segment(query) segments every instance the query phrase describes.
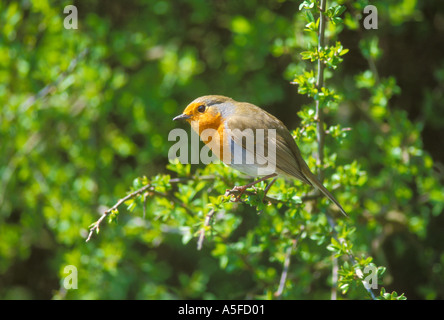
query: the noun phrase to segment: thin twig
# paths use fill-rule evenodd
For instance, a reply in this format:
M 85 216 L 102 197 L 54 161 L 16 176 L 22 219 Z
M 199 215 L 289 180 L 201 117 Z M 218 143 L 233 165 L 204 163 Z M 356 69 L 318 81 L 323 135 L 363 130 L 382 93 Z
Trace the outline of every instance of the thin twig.
M 318 94 L 318 98 L 316 100 L 316 113 L 315 117 L 317 120 L 317 132 L 318 154 L 317 163 L 318 161 L 318 176 L 321 183 L 322 183 L 324 175 L 322 168 L 323 167 L 324 151 L 324 144 L 325 136 L 323 115 L 321 101 Z M 320 20 L 319 24 L 318 45 L 318 52 L 324 49 L 325 36 L 324 38 L 326 21 L 324 13 L 326 6 L 326 0 L 321 0 L 320 5 Z M 319 57 L 318 62 L 318 66 L 317 81 L 316 86 L 319 94 L 324 85 L 324 62 Z
M 206 215 L 204 224 L 202 228 L 200 229 L 198 242 L 197 243 L 197 249 L 200 250 L 201 250 L 203 243 L 205 235 L 205 230 L 209 225 L 213 216 L 214 216 L 215 210 L 213 207 L 207 215 Z
M 70 63 L 67 69 L 60 74 L 53 82 L 47 85 L 43 88 L 36 94 L 28 98 L 25 102 L 21 104 L 19 108 L 20 114 L 24 112 L 30 108 L 36 101 L 45 97 L 65 79 L 74 69 L 77 65 L 79 61 L 83 59 L 88 52 L 88 49 L 85 49 L 77 55 Z
M 41 136 L 39 132 L 36 132 L 31 135 L 28 138 L 21 149 L 17 150 L 16 154 L 11 157 L 8 163 L 2 173 L 0 181 L 0 209 L 4 203 L 4 200 L 6 196 L 7 192 L 6 193 L 8 183 L 13 176 L 15 171 L 19 165 L 21 160 L 29 154 L 42 140 Z
M 318 161 L 318 175 L 319 179 L 322 183 L 324 177 L 323 168 L 325 132 L 321 100 L 318 95 L 316 103 L 317 134 L 318 152 L 317 163 Z M 326 17 L 325 16 L 326 0 L 320 0 L 320 16 L 318 40 L 318 51 L 324 50 Z M 324 85 L 324 62 L 319 57 L 318 62 L 317 82 L 316 86 L 319 94 Z M 338 270 L 336 258 L 333 256 L 333 283 L 331 297 L 332 299 L 336 299 L 336 291 Z M 327 218 L 333 230 L 333 237 L 337 238 L 334 227 L 335 223 L 328 213 Z
M 146 217 L 146 208 L 148 196 L 147 192 L 145 195 L 144 193 L 143 200 L 143 219 L 147 218 Z
M 292 240 L 292 246 L 288 247 L 286 253 L 284 263 L 284 267 L 281 276 L 278 289 L 274 294 L 274 296 L 280 298 L 283 292 L 285 285 L 289 269 L 291 256 L 293 252 L 296 248 L 297 244 L 302 233 L 302 227 L 297 238 Z
M 352 131 L 352 128 L 348 127 L 344 127 L 346 128 L 341 128 L 341 130 L 339 131 L 343 132 Z M 325 134 L 331 134 L 330 130 L 325 130 Z
M 145 198 L 143 201 L 143 216 L 145 219 L 146 207 L 146 201 L 148 195 L 163 197 L 178 205 L 185 210 L 187 214 L 194 215 L 193 211 L 178 199 L 170 194 L 157 191 L 150 183 L 131 193 L 117 201 L 115 205 L 105 211 L 97 221 L 90 225 L 90 230 L 86 242 L 88 242 L 91 238 L 93 233 L 99 231 L 100 225 L 107 216 L 108 216 L 121 205 L 128 200 L 146 192 Z M 191 180 L 214 180 L 216 176 L 204 176 L 200 177 L 194 176 L 186 177 L 174 178 L 169 180 L 170 183 L 176 183 L 185 182 Z M 275 204 L 282 204 L 289 205 L 288 201 L 279 200 L 271 197 L 265 196 L 262 200 Z M 320 194 L 308 194 L 300 198 L 302 202 L 318 198 Z M 246 190 L 243 194 L 250 195 L 255 195 L 258 193 Z M 237 194 L 239 191 L 234 190 L 229 194 Z
M 146 212 L 146 208 L 147 196 L 150 194 L 167 198 L 173 202 L 179 205 L 186 210 L 187 214 L 194 214 L 191 210 L 177 199 L 169 194 L 156 191 L 151 184 L 147 184 L 141 188 L 131 193 L 117 201 L 117 203 L 112 207 L 106 210 L 99 219 L 90 226 L 90 231 L 86 241 L 87 242 L 91 239 L 93 232 L 99 230 L 100 225 L 107 216 L 115 210 L 123 203 L 128 200 L 133 198 L 145 192 L 145 191 L 149 191 L 145 196 L 143 206 L 143 216 L 145 219 Z M 176 183 L 199 179 L 200 180 L 213 180 L 216 178 L 213 176 L 205 176 L 199 177 L 193 176 L 191 177 L 184 177 L 174 178 L 169 180 L 170 183 Z
M 288 206 L 294 203 L 292 203 L 292 202 L 281 200 L 268 196 L 264 196 L 263 199 L 264 202 L 268 202 L 274 204 L 283 204 Z M 302 203 L 306 201 L 313 200 L 318 198 L 321 197 L 321 193 L 311 193 L 300 197 Z M 243 192 L 243 195 L 252 196 L 258 195 L 257 194 L 257 192 L 247 190 Z M 238 190 L 227 190 L 227 195 L 237 195 L 241 192 Z
M 316 99 L 316 107 L 317 131 L 318 153 L 318 159 L 319 170 L 318 175 L 321 183 L 323 179 L 323 157 L 325 133 L 323 126 L 324 125 L 322 108 L 320 99 Z M 320 0 L 320 18 L 318 40 L 318 49 L 319 51 L 323 50 L 325 40 L 324 36 L 325 30 L 326 18 L 324 14 L 327 0 Z M 324 87 L 324 62 L 318 59 L 318 63 L 317 86 L 318 92 Z M 333 231 L 333 236 L 337 241 L 342 243 L 343 240 L 337 238 L 337 234 L 335 228 L 336 224 L 331 216 L 327 215 L 328 221 Z M 357 264 L 356 260 L 350 249 L 348 255 L 354 266 Z M 337 276 L 337 261 L 333 261 L 333 277 Z M 372 290 L 364 285 L 365 288 L 374 301 L 376 298 Z M 336 298 L 336 289 L 332 290 L 332 298 Z M 356 268 L 356 274 L 362 274 L 362 271 L 358 268 Z M 337 286 L 334 282 L 333 286 Z
M 338 266 L 338 262 L 337 258 L 336 258 L 333 253 L 332 258 L 332 281 L 331 296 L 331 300 L 337 300 L 337 292 L 338 274 L 339 269 Z
M 154 189 L 156 188 L 149 183 L 141 188 L 129 194 L 123 198 L 117 201 L 117 203 L 112 207 L 106 210 L 99 219 L 90 226 L 90 231 L 86 241 L 87 242 L 90 240 L 94 231 L 98 231 L 101 223 L 106 217 L 120 206 L 124 202 L 148 191 L 145 197 L 143 205 L 143 216 L 145 219 L 146 210 L 146 206 L 147 196 L 151 195 L 163 197 L 168 199 L 183 208 L 189 215 L 193 215 L 193 211 L 184 204 L 178 199 L 171 195 L 167 193 L 163 193 Z M 194 176 L 190 177 L 186 177 L 174 178 L 169 180 L 170 183 L 178 183 L 191 180 L 213 180 L 216 178 L 213 176 L 205 176 L 199 177 Z
M 101 223 L 109 214 L 115 210 L 123 203 L 128 200 L 133 198 L 138 195 L 154 187 L 150 184 L 147 185 L 129 194 L 123 198 L 119 199 L 114 206 L 106 210 L 98 220 L 90 226 L 90 231 L 86 241 L 87 242 L 89 241 L 94 231 L 98 231 Z
M 162 197 L 166 198 L 183 208 L 189 215 L 194 216 L 194 212 L 189 208 L 182 202 L 180 200 L 173 196 L 167 193 L 165 193 L 159 192 L 153 189 L 154 190 L 150 190 L 150 194 L 151 192 L 153 195 Z

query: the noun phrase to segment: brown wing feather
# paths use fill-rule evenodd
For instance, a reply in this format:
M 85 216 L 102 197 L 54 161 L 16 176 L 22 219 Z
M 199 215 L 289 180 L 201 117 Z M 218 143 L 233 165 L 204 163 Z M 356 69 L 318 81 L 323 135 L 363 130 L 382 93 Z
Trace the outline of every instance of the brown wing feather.
M 323 185 L 318 179 L 310 170 L 308 166 L 302 157 L 299 149 L 289 131 L 281 121 L 272 115 L 261 109 L 251 104 L 245 103 L 241 103 L 238 107 L 242 108 L 247 105 L 250 107 L 244 108 L 240 114 L 233 114 L 226 123 L 227 127 L 232 130 L 237 129 L 240 131 L 247 129 L 252 129 L 254 134 L 257 129 L 265 129 L 265 133 L 264 150 L 268 150 L 267 129 L 276 129 L 276 163 L 277 173 L 282 173 L 295 178 L 307 184 L 317 188 L 333 202 L 337 205 L 343 214 L 347 217 L 347 214 L 339 203 L 335 198 Z M 243 148 L 247 148 L 246 142 L 242 141 Z M 254 153 L 254 150 L 248 150 Z
M 244 107 L 248 104 L 248 108 L 244 108 L 240 114 L 233 114 L 226 123 L 227 128 L 231 130 L 237 129 L 240 131 L 251 129 L 255 135 L 257 129 L 264 129 L 265 137 L 263 147 L 266 153 L 268 149 L 268 133 L 267 129 L 276 129 L 276 163 L 275 163 L 278 173 L 280 172 L 298 179 L 309 185 L 313 184 L 303 175 L 302 170 L 303 166 L 308 167 L 301 157 L 300 152 L 294 140 L 286 127 L 281 121 L 265 111 L 251 104 L 243 103 L 237 107 L 240 108 Z M 245 141 L 242 141 L 243 148 L 248 148 Z M 261 142 L 255 140 L 256 144 Z M 253 153 L 254 150 L 247 150 Z

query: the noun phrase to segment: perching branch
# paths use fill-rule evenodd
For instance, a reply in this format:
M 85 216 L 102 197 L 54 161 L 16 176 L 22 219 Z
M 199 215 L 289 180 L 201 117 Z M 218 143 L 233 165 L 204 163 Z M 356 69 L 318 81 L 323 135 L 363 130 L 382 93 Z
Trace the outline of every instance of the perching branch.
M 90 225 L 90 230 L 86 242 L 90 240 L 94 232 L 98 232 L 101 224 L 103 220 L 124 203 L 129 200 L 146 193 L 145 197 L 143 200 L 143 214 L 145 217 L 146 211 L 146 207 L 147 197 L 149 196 L 166 198 L 184 209 L 190 215 L 194 215 L 193 211 L 178 199 L 171 194 L 157 191 L 153 185 L 148 184 L 120 199 L 110 208 L 104 211 L 100 218 L 97 221 Z M 168 183 L 179 183 L 191 180 L 208 180 L 210 181 L 216 179 L 215 176 L 193 176 L 189 177 L 182 177 L 170 179 Z M 263 202 L 268 202 L 274 204 L 280 204 L 289 205 L 288 201 L 279 200 L 268 196 L 263 197 Z M 308 194 L 301 197 L 302 202 L 318 198 L 321 194 L 316 193 L 312 194 Z M 211 219 L 215 212 L 210 212 L 208 220 L 204 226 L 208 226 Z M 246 195 L 257 195 L 257 193 L 252 191 L 247 190 L 243 193 Z M 230 190 L 229 194 L 237 195 L 240 192 L 235 190 Z M 204 237 L 201 230 L 199 241 L 202 242 Z M 202 244 L 198 245 L 199 250 Z
M 147 184 L 141 188 L 131 193 L 117 201 L 117 203 L 112 207 L 106 210 L 102 215 L 97 221 L 90 225 L 90 231 L 86 241 L 87 243 L 90 239 L 94 231 L 98 232 L 100 225 L 105 218 L 110 215 L 113 211 L 117 210 L 119 206 L 125 202 L 138 196 L 146 192 L 146 196 L 153 196 L 162 197 L 167 199 L 173 202 L 183 208 L 189 215 L 193 215 L 193 211 L 189 208 L 177 198 L 170 194 L 157 191 L 153 185 Z M 143 211 L 145 216 L 146 208 L 145 210 L 146 202 L 146 198 L 145 196 Z M 170 182 L 177 182 L 181 181 L 179 177 L 178 179 L 171 179 Z
M 289 201 L 281 200 L 272 197 L 266 196 L 264 196 L 263 199 L 264 202 L 268 202 L 272 204 L 282 204 L 288 206 L 290 205 Z M 301 201 L 302 202 L 303 202 L 316 199 L 321 197 L 323 196 L 319 193 L 311 193 L 300 197 Z M 247 190 L 243 192 L 243 195 L 252 196 L 257 195 L 257 192 Z M 238 190 L 228 190 L 226 195 L 237 195 L 241 192 Z M 240 202 L 244 202 L 241 199 Z
M 86 241 L 87 242 L 90 240 L 94 231 L 98 232 L 100 225 L 104 219 L 108 216 L 121 205 L 125 202 L 138 196 L 146 192 L 148 193 L 143 201 L 143 215 L 145 218 L 146 212 L 146 203 L 148 195 L 164 197 L 174 202 L 180 206 L 185 209 L 188 214 L 194 214 L 191 210 L 176 198 L 169 194 L 156 191 L 154 186 L 147 184 L 141 188 L 131 193 L 117 201 L 115 205 L 105 211 L 102 215 L 97 221 L 90 225 L 90 231 Z M 194 177 L 183 177 L 171 179 L 168 181 L 171 183 L 176 183 L 188 181 L 198 179 Z M 203 176 L 198 178 L 201 180 L 213 180 L 216 178 L 213 176 Z

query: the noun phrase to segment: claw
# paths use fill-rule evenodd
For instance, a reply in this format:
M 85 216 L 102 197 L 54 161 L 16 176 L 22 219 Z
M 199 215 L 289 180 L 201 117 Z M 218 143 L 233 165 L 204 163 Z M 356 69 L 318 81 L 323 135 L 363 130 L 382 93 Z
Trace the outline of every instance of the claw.
M 258 190 L 253 186 L 256 184 L 272 177 L 276 176 L 276 174 L 272 174 L 265 177 L 248 184 L 243 186 L 234 186 L 231 190 L 227 188 L 225 195 L 230 195 L 234 193 L 235 192 L 239 192 L 239 194 L 235 197 L 234 202 L 236 202 L 240 201 L 241 196 L 242 196 L 247 189 L 247 188 L 252 187 L 256 190 Z M 264 202 L 265 197 L 273 183 L 277 180 L 274 178 L 267 186 L 264 193 L 263 200 Z

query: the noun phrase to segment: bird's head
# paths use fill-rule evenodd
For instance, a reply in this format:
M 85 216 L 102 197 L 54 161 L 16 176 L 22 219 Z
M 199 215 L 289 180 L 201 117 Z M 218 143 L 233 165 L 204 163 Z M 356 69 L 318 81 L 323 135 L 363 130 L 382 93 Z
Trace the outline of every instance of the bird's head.
M 177 116 L 173 119 L 174 121 L 181 120 L 185 120 L 192 125 L 193 129 L 199 127 L 198 131 L 199 135 L 206 128 L 218 129 L 220 125 L 228 116 L 234 112 L 236 102 L 230 98 L 218 95 L 206 95 L 198 98 L 191 102 L 185 109 L 182 114 Z

